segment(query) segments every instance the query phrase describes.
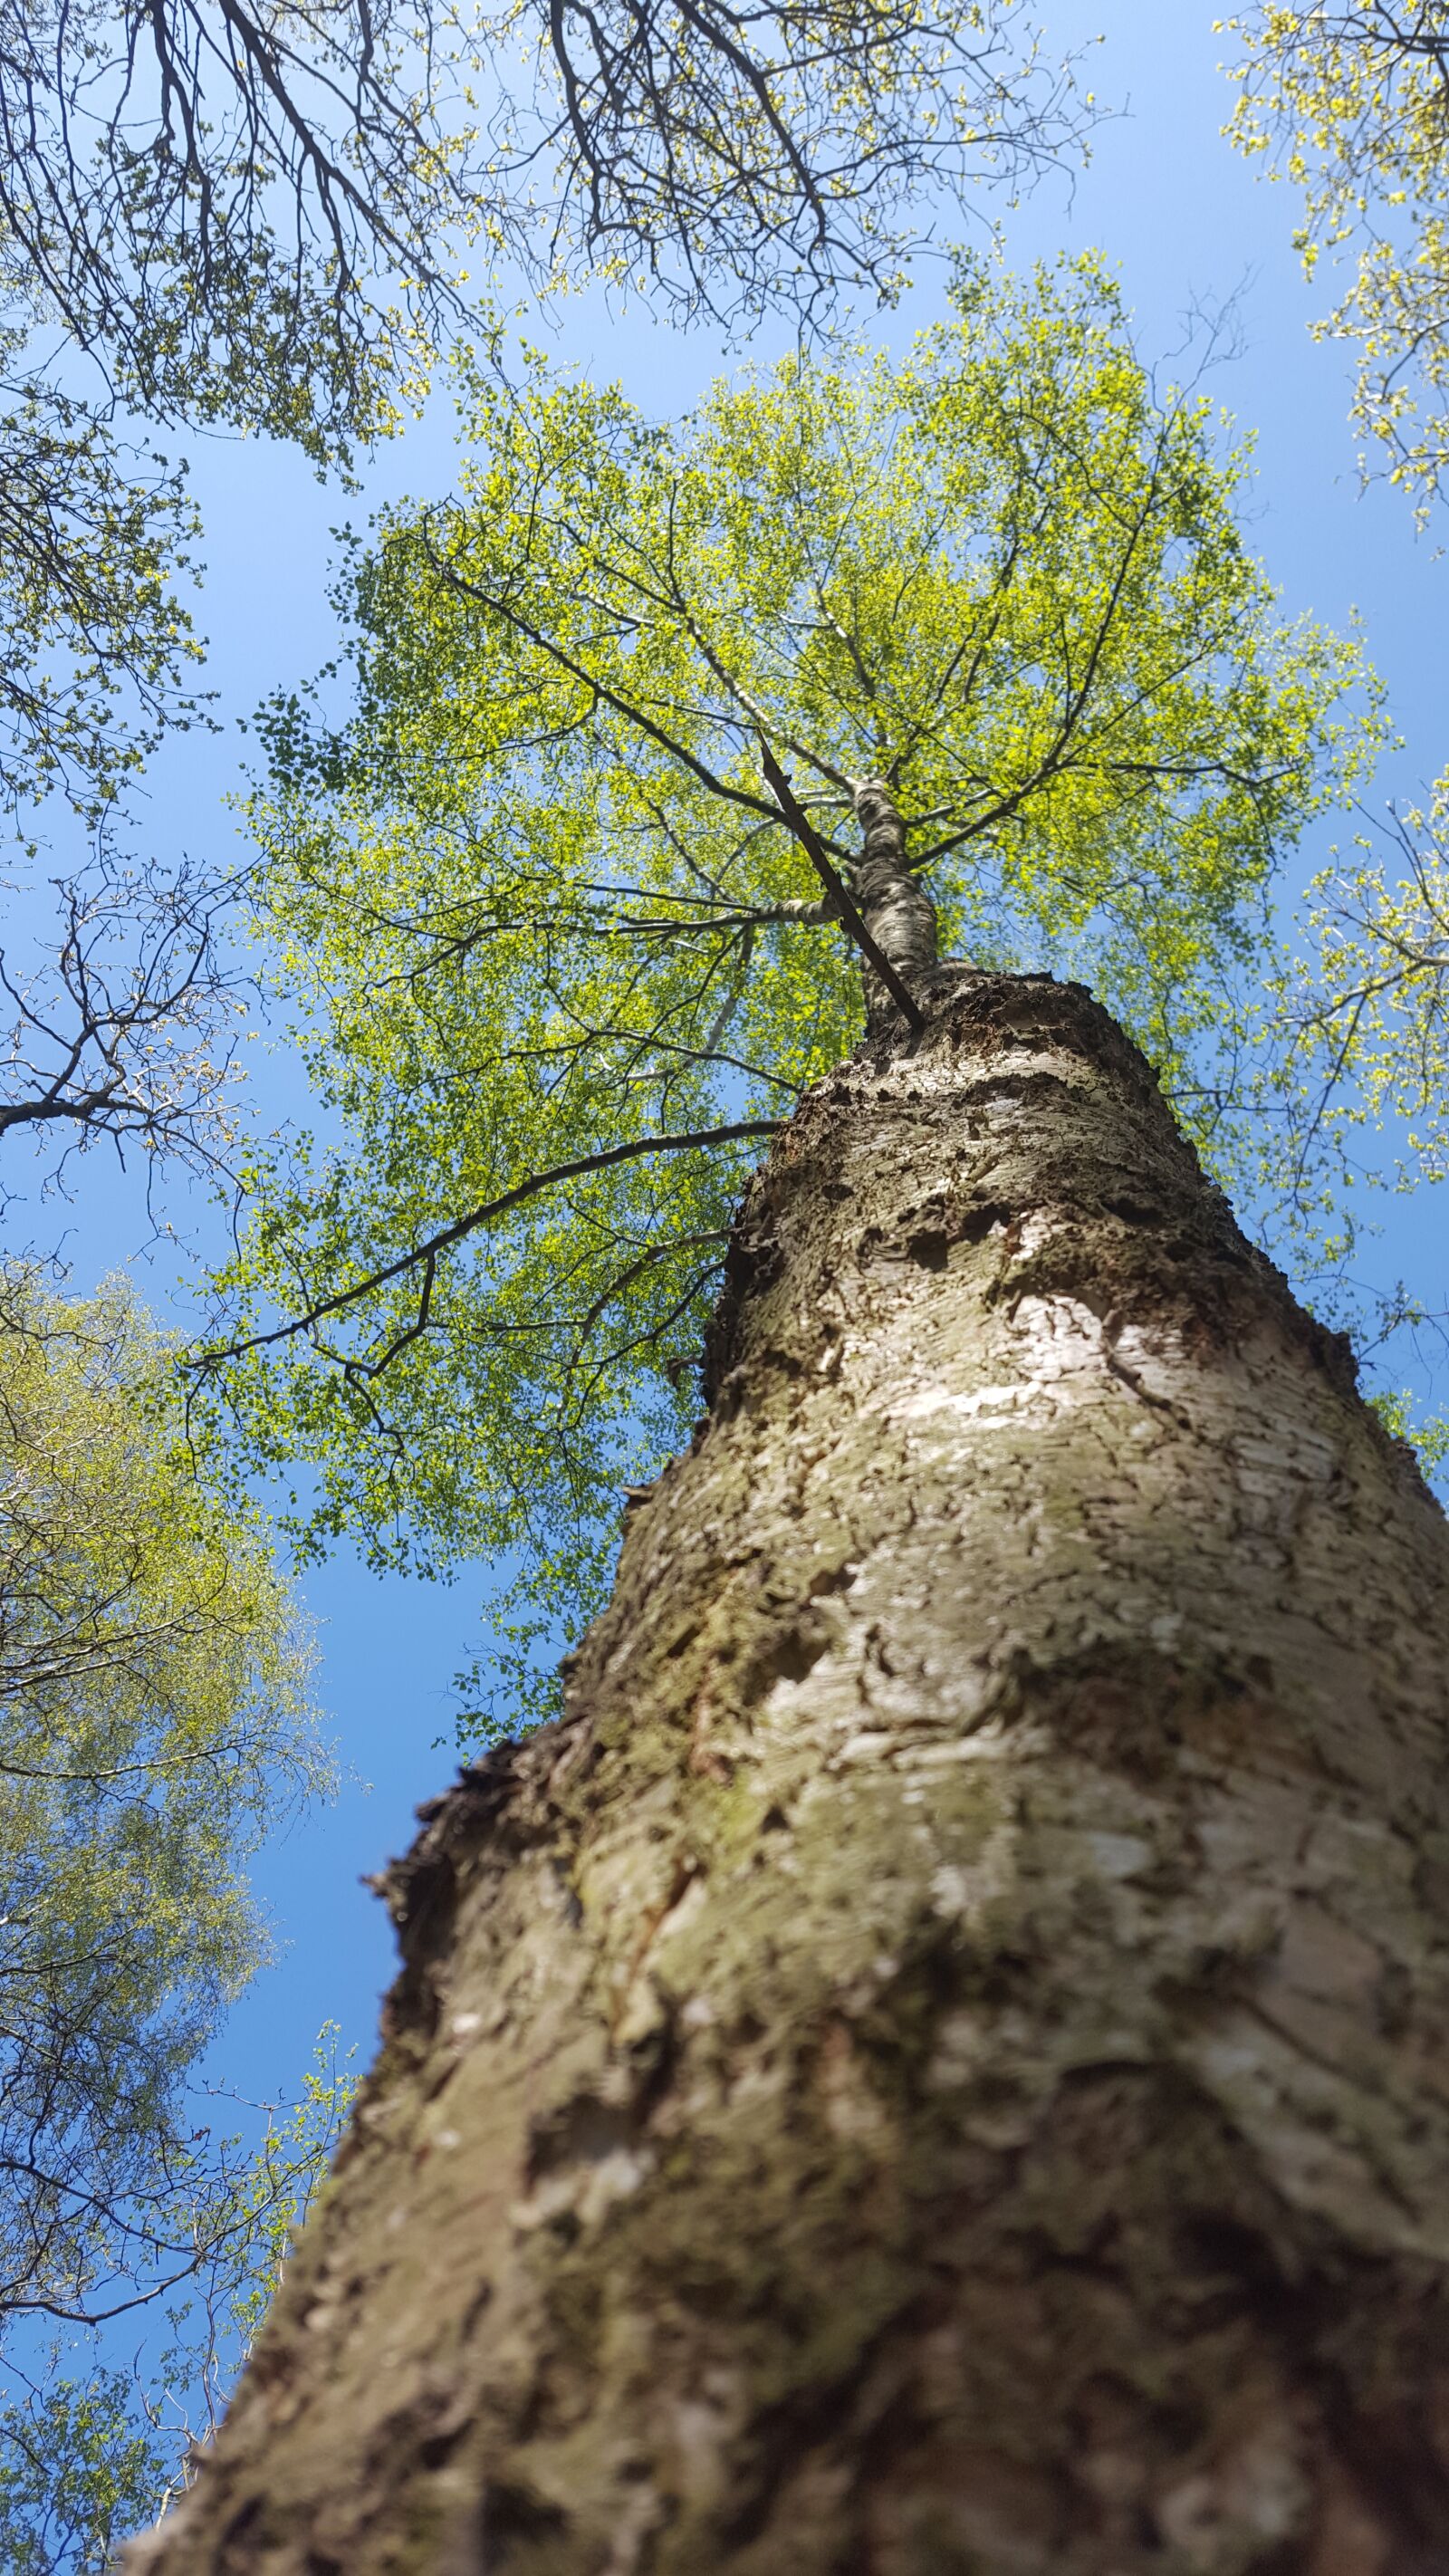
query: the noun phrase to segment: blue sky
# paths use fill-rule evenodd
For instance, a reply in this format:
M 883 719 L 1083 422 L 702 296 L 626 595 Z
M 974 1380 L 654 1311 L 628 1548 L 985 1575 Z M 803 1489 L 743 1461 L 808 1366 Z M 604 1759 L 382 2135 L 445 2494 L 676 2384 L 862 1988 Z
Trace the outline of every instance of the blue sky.
M 1190 311 L 1235 297 L 1242 355 L 1216 377 L 1216 392 L 1259 437 L 1253 540 L 1290 607 L 1339 625 L 1358 610 L 1405 746 L 1385 759 L 1377 792 L 1407 802 L 1449 759 L 1442 676 L 1447 568 L 1395 494 L 1359 491 L 1346 417 L 1349 355 L 1308 335 L 1324 293 L 1304 286 L 1290 240 L 1294 201 L 1241 163 L 1220 136 L 1230 104 L 1210 0 L 1112 0 L 1096 12 L 1046 11 L 1052 38 L 1067 47 L 1098 26 L 1106 39 L 1090 70 L 1099 95 L 1120 110 L 1096 135 L 1092 164 L 1071 187 L 1049 180 L 1005 225 L 1015 263 L 1095 244 L 1121 273 L 1143 355 L 1170 363 Z M 344 1555 L 306 1579 L 306 1601 L 322 1625 L 321 1696 L 344 1761 L 360 1776 L 332 1810 L 297 1827 L 265 1854 L 256 1882 L 275 1923 L 280 1957 L 239 2006 L 211 2061 L 215 2078 L 252 2097 L 296 2085 L 320 2023 L 332 2017 L 368 2057 L 393 1950 L 383 1911 L 357 1881 L 411 1839 L 411 1807 L 449 1777 L 450 1678 L 476 1635 L 471 1591 L 375 1579 Z M 235 725 L 270 689 L 299 682 L 327 658 L 333 636 L 325 589 L 332 526 L 400 493 L 442 489 L 454 472 L 451 417 L 445 400 L 371 463 L 361 498 L 320 487 L 302 458 L 259 444 L 194 443 L 190 455 L 206 528 L 207 577 L 199 611 L 225 731 L 178 740 L 158 759 L 149 782 L 149 823 L 158 853 L 223 858 L 235 827 L 225 808 L 245 747 Z M 614 377 L 656 414 L 683 408 L 730 358 L 705 335 L 690 336 L 590 296 L 560 303 L 549 326 L 557 357 L 595 376 Z M 124 1187 L 96 1173 L 79 1191 L 68 1250 L 78 1284 L 134 1259 L 145 1234 L 143 1213 Z M 1404 1273 L 1430 1305 L 1446 1303 L 1444 1210 L 1425 1199 L 1398 1213 L 1375 1264 L 1386 1277 Z M 860 317 L 863 331 L 899 346 L 938 310 L 940 270 L 927 263 L 896 314 Z M 136 1269 L 143 1292 L 163 1313 L 174 1311 L 177 1259 L 170 1251 Z M 289 1063 L 267 1065 L 260 1089 L 301 1116 L 306 1109 Z M 961 218 L 943 209 L 941 235 L 971 235 Z M 1303 874 L 1325 856 L 1328 830 L 1304 856 Z M 204 1242 L 207 1211 L 188 1212 Z

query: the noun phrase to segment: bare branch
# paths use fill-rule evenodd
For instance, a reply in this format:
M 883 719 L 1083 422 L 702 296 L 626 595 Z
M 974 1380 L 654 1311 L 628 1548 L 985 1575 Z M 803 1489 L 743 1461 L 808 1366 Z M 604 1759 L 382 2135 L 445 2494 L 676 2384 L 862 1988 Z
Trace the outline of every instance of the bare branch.
M 105 1140 L 123 1157 L 132 1145 L 143 1151 L 151 1175 L 169 1158 L 209 1176 L 221 1172 L 231 1133 L 230 1096 L 238 1069 L 232 1033 L 246 1009 L 247 979 L 226 955 L 221 929 L 239 886 L 211 884 L 185 867 L 173 876 L 155 868 L 131 869 L 103 854 L 89 872 L 56 882 L 55 946 L 44 952 L 48 925 L 38 925 L 25 963 L 0 949 L 0 994 L 11 1010 L 10 1027 L 0 1031 L 0 1137 L 13 1141 L 66 1129 L 71 1139 L 47 1179 L 61 1179 L 69 1152 Z

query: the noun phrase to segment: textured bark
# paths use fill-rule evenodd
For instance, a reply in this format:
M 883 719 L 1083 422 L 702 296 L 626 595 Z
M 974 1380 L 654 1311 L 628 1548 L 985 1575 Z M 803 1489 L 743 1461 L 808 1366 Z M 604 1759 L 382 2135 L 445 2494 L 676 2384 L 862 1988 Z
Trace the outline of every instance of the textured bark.
M 912 1048 L 877 1039 L 809 1099 L 750 1193 L 733 1245 L 708 1421 L 629 1521 L 615 1601 L 576 1659 L 565 1723 L 464 1775 L 387 1882 L 405 1962 L 340 2167 L 192 2497 L 128 2567 L 174 2576 L 1150 2576 L 1442 2576 L 1449 2561 L 1449 1754 L 1446 1738 L 1446 1526 L 1405 1452 L 1359 1402 L 1344 1350 L 1300 1313 L 1178 1139 L 1148 1070 L 1079 988 L 939 970 L 927 1031 Z

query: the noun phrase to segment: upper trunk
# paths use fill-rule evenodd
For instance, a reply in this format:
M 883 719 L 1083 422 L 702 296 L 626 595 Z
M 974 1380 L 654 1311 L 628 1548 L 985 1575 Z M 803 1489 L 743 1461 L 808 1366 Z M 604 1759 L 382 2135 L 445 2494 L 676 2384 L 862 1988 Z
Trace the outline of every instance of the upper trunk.
M 1449 2554 L 1449 1745 L 1446 1741 L 1446 1527 L 1408 1457 L 1357 1399 L 1343 1350 L 1297 1310 L 1177 1137 L 1148 1070 L 1079 988 L 942 971 L 925 1035 L 904 1053 L 879 1037 L 810 1097 L 746 1200 L 715 1338 L 713 1411 L 629 1525 L 614 1602 L 576 1659 L 565 1723 L 466 1774 L 388 1882 L 406 1961 L 340 2166 L 193 2495 L 131 2563 L 162 2576 L 1014 2576 L 1441 2576 Z
M 867 927 L 885 958 L 910 990 L 928 976 L 937 963 L 937 917 L 933 903 L 908 865 L 904 828 L 891 788 L 880 779 L 857 783 L 853 798 L 856 818 L 862 829 L 862 851 L 851 873 L 854 893 Z M 874 1031 L 890 1024 L 895 1015 L 895 1002 L 867 960 L 861 963 L 869 1029 Z

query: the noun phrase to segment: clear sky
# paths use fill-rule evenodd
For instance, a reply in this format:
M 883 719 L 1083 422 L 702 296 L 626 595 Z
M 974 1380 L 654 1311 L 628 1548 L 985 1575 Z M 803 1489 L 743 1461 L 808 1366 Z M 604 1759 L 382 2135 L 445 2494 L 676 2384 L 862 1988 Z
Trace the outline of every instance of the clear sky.
M 1096 134 L 1092 164 L 1071 189 L 1050 180 L 1006 224 L 1015 263 L 1095 244 L 1122 274 L 1142 353 L 1170 368 L 1190 311 L 1236 297 L 1242 355 L 1216 378 L 1217 393 L 1259 437 L 1254 541 L 1289 605 L 1335 625 L 1360 612 L 1405 747 L 1385 760 L 1377 792 L 1408 802 L 1449 759 L 1443 680 L 1447 568 L 1393 493 L 1359 494 L 1348 427 L 1348 353 L 1310 340 L 1308 324 L 1324 297 L 1304 286 L 1290 242 L 1293 201 L 1234 156 L 1219 131 L 1230 106 L 1210 0 L 1107 0 L 1092 11 L 1043 0 L 1049 30 L 1062 48 L 1103 30 L 1090 77 L 1119 113 Z M 393 1950 L 383 1912 L 357 1881 L 411 1839 L 411 1805 L 449 1777 L 450 1675 L 467 1657 L 476 1628 L 471 1592 L 374 1579 L 345 1557 L 307 1578 L 306 1599 L 323 1624 L 321 1694 L 344 1759 L 372 1788 L 350 1787 L 332 1811 L 296 1829 L 265 1856 L 257 1881 L 274 1918 L 281 1955 L 240 2006 L 212 2061 L 217 2078 L 253 2095 L 296 2083 L 320 2023 L 333 2016 L 368 2057 Z M 269 689 L 303 679 L 327 657 L 333 636 L 325 589 L 330 527 L 395 495 L 440 490 L 453 475 L 450 414 L 444 402 L 372 463 L 361 501 L 321 488 L 298 456 L 257 444 L 193 444 L 194 483 L 206 519 L 208 572 L 201 610 L 226 731 L 172 744 L 152 772 L 150 816 L 158 851 L 218 859 L 235 827 L 224 809 L 244 747 L 234 725 Z M 596 376 L 619 377 L 633 398 L 660 415 L 686 405 L 727 360 L 718 345 L 584 298 L 560 305 L 552 323 L 557 356 Z M 78 1283 L 131 1258 L 145 1230 L 133 1199 L 98 1175 L 80 1194 L 70 1250 Z M 1396 1221 L 1375 1266 L 1407 1277 L 1431 1306 L 1447 1303 L 1444 1210 L 1424 1199 Z M 862 330 L 900 345 L 937 311 L 939 273 L 928 265 L 896 314 L 862 317 Z M 166 1313 L 177 1263 L 171 1255 L 136 1272 L 144 1294 Z M 261 1090 L 305 1114 L 294 1072 L 284 1060 L 266 1067 Z M 943 211 L 940 234 L 971 236 L 961 217 Z M 1303 873 L 1322 861 L 1331 830 L 1304 857 Z

